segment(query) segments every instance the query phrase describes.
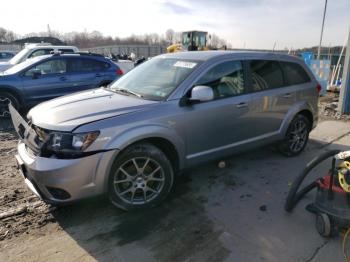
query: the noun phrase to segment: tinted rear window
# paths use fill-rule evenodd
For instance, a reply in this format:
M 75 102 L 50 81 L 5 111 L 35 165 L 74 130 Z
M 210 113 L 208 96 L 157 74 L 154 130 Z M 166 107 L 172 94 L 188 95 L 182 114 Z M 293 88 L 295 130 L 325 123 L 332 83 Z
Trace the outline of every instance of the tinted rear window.
M 296 85 L 304 83 L 310 82 L 311 80 L 307 73 L 305 71 L 299 64 L 290 62 L 280 62 L 281 65 L 283 69 L 286 83 L 288 85 Z
M 282 72 L 281 67 L 277 61 L 265 60 L 251 60 L 250 63 L 251 74 L 253 87 L 253 91 L 260 91 L 269 89 L 278 88 L 283 86 L 283 76 Z
M 106 69 L 110 66 L 108 63 L 91 59 L 77 58 L 73 58 L 75 59 L 69 59 L 68 68 L 69 72 L 81 72 L 98 71 Z

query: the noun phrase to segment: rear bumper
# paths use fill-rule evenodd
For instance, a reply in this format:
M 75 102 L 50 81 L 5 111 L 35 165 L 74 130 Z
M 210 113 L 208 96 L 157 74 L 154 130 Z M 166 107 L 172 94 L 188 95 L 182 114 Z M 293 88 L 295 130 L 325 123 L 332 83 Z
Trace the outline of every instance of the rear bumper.
M 17 164 L 23 176 L 28 187 L 37 195 L 45 201 L 49 203 L 65 203 L 70 202 L 104 193 L 106 181 L 109 173 L 109 163 L 113 162 L 113 158 L 115 157 L 116 151 L 112 151 L 100 153 L 77 159 L 67 159 L 45 158 L 31 155 L 27 150 L 25 144 L 21 142 L 18 145 L 18 155 L 16 155 Z

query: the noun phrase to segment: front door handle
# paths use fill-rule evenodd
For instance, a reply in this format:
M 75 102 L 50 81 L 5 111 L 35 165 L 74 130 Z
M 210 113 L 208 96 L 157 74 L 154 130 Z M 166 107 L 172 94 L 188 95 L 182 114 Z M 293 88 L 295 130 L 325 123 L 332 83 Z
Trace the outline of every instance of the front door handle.
M 99 73 L 95 73 L 97 74 L 94 76 L 98 77 L 102 77 L 103 76 Z
M 290 98 L 291 97 L 291 93 L 286 93 L 281 97 L 286 98 Z
M 243 108 L 248 106 L 248 104 L 244 102 L 240 102 L 242 103 L 236 104 L 237 109 L 238 108 Z
M 61 76 L 59 79 L 62 81 L 66 81 L 67 80 L 65 76 Z

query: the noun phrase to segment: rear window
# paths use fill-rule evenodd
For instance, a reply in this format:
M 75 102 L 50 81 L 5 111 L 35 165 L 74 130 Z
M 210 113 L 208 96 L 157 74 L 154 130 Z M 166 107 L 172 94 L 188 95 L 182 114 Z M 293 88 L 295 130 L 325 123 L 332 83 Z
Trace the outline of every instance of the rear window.
M 270 60 L 251 60 L 250 63 L 251 75 L 253 87 L 253 91 L 260 91 L 265 90 L 282 87 L 283 85 L 283 74 L 279 62 Z
M 310 77 L 309 76 L 305 71 L 299 64 L 290 62 L 280 62 L 281 65 L 283 69 L 286 83 L 288 85 L 296 85 L 306 83 L 311 81 Z

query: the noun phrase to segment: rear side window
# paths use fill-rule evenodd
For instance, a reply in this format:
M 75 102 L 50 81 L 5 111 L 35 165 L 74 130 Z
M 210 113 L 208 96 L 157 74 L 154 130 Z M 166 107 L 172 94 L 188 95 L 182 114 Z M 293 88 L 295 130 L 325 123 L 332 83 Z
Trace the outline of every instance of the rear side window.
M 74 59 L 69 59 L 68 68 L 69 72 L 83 72 L 98 71 L 106 69 L 110 66 L 109 64 L 104 62 L 91 59 L 76 58 Z
M 270 60 L 251 60 L 250 63 L 251 75 L 253 87 L 253 91 L 261 91 L 276 88 L 283 87 L 283 74 L 279 62 Z
M 223 98 L 228 97 L 239 95 L 245 93 L 244 78 L 244 73 L 242 63 L 241 61 L 227 61 L 229 62 L 224 62 L 215 66 L 207 71 L 200 79 L 196 85 L 203 85 L 210 86 L 213 90 L 215 99 Z
M 281 65 L 283 69 L 286 83 L 288 85 L 296 85 L 304 83 L 310 82 L 311 80 L 309 76 L 305 71 L 299 64 L 290 62 L 280 62 Z

